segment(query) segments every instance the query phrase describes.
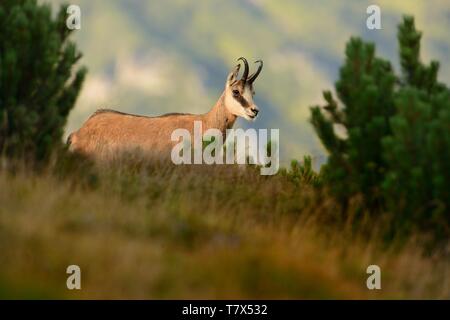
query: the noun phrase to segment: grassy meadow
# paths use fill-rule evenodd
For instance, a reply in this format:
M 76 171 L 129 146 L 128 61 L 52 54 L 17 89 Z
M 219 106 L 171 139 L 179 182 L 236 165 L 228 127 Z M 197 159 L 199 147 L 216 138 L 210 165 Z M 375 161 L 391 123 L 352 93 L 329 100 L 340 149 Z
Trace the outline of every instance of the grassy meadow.
M 301 179 L 294 179 L 286 170 L 274 176 L 261 176 L 254 167 L 224 166 L 181 166 L 149 165 L 138 161 L 131 164 L 117 163 L 108 168 L 94 169 L 89 166 L 65 165 L 34 173 L 21 169 L 0 171 L 0 298 L 127 298 L 150 299 L 185 298 L 280 298 L 311 299 L 450 298 L 448 249 L 424 250 L 418 234 L 401 241 L 382 239 L 382 222 L 375 223 L 369 218 L 356 229 L 351 218 L 342 219 L 341 208 L 323 189 L 314 188 Z M 366 268 L 372 264 L 380 265 L 382 275 L 382 290 L 368 290 L 366 286 Z M 66 285 L 66 267 L 72 263 L 81 267 L 81 290 L 67 290 Z M 352 217 L 352 203 L 345 216 Z

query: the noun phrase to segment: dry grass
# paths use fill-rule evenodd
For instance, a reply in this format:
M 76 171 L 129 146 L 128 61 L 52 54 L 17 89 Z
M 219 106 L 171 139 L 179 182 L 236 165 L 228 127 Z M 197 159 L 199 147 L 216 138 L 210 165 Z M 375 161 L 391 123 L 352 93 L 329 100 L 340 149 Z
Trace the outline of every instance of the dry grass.
M 373 298 L 450 298 L 448 256 L 443 253 L 424 256 L 420 247 L 412 241 L 402 246 L 384 244 L 375 231 L 368 235 L 355 232 L 350 225 L 330 226 L 338 206 L 334 201 L 308 186 L 296 186 L 282 176 L 263 177 L 255 170 L 224 166 L 218 167 L 137 167 L 103 171 L 95 187 L 86 188 L 74 177 L 61 181 L 53 173 L 33 174 L 20 173 L 12 175 L 0 171 L 0 298 L 245 298 L 336 298 L 340 299 Z M 82 291 L 66 290 L 66 267 L 71 264 L 80 265 L 82 272 Z M 366 287 L 366 267 L 371 264 L 380 265 L 382 272 L 382 290 L 369 291 Z

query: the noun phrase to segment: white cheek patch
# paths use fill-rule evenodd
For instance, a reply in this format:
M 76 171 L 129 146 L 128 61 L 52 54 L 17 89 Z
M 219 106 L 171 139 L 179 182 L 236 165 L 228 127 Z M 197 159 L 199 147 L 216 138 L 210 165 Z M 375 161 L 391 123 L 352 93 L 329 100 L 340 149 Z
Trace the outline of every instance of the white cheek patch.
M 246 87 L 244 91 L 243 96 L 247 102 L 250 108 L 253 104 L 253 96 L 249 87 Z
M 227 94 L 225 98 L 225 103 L 228 110 L 228 111 L 237 116 L 245 117 L 245 110 L 242 106 L 236 99 L 231 96 Z

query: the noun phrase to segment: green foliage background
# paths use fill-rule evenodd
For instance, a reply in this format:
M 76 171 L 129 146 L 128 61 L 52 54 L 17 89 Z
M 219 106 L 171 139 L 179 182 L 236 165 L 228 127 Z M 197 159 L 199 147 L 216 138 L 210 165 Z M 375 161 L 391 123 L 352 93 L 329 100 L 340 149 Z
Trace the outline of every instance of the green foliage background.
M 69 113 L 73 107 L 87 71 L 84 67 L 73 70 L 73 67 L 81 57 L 74 43 L 68 40 L 70 31 L 66 26 L 66 13 L 63 7 L 56 18 L 52 18 L 51 6 L 37 6 L 37 1 L 31 0 L 22 0 L 18 1 L 4 0 L 0 5 L 0 151 L 2 156 L 13 157 L 24 157 L 28 160 L 44 160 L 49 156 L 54 147 L 61 144 L 64 127 Z
M 420 55 L 421 33 L 416 30 L 413 17 L 405 17 L 399 27 L 398 38 L 400 49 L 401 74 L 397 78 L 390 63 L 375 56 L 375 46 L 371 43 L 364 43 L 360 38 L 352 38 L 346 46 L 346 60 L 340 71 L 340 77 L 336 84 L 336 89 L 340 103 L 335 100 L 329 91 L 323 92 L 327 104 L 323 107 L 313 107 L 311 120 L 321 140 L 330 154 L 329 161 L 323 168 L 323 178 L 344 205 L 353 196 L 359 193 L 364 196 L 365 204 L 375 214 L 386 209 L 390 211 L 393 223 L 392 228 L 397 234 L 404 230 L 430 228 L 439 238 L 448 239 L 450 215 L 450 151 L 450 90 L 438 80 L 439 63 L 433 60 L 428 66 L 422 63 Z M 347 137 L 339 137 L 336 133 L 335 126 L 343 126 Z

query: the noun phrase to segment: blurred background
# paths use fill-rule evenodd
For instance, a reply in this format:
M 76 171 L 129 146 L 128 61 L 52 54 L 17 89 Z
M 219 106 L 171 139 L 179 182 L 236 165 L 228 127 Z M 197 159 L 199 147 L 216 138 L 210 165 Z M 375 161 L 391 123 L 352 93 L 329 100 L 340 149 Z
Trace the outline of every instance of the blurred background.
M 169 1 L 143 0 L 71 0 L 70 4 L 80 5 L 82 12 L 82 29 L 76 32 L 74 38 L 84 57 L 81 62 L 88 67 L 89 73 L 78 101 L 70 116 L 66 129 L 66 135 L 79 128 L 89 115 L 99 108 L 111 108 L 126 112 L 153 115 L 174 112 L 202 113 L 208 111 L 221 94 L 228 72 L 236 63 L 237 57 L 244 56 L 251 60 L 264 59 L 265 67 L 256 84 L 256 102 L 262 111 L 258 120 L 250 124 L 241 118 L 236 127 L 279 128 L 281 163 L 285 164 L 294 158 L 299 159 L 306 154 L 312 155 L 316 165 L 325 161 L 325 153 L 308 120 L 310 106 L 322 102 L 322 91 L 332 87 L 344 57 L 345 44 L 351 36 L 360 36 L 366 40 L 375 42 L 378 55 L 396 63 L 395 68 L 398 72 L 397 41 L 396 36 L 397 26 L 403 14 L 415 15 L 417 28 L 424 31 L 422 54 L 425 61 L 435 59 L 444 62 L 450 57 L 450 4 L 448 0 L 417 1 L 325 1 L 215 0 L 201 1 L 173 0 Z M 366 9 L 371 3 L 381 6 L 382 30 L 367 30 L 366 25 Z M 450 83 L 450 64 L 441 65 L 440 81 Z M 65 1 L 55 0 L 50 2 L 57 7 Z

